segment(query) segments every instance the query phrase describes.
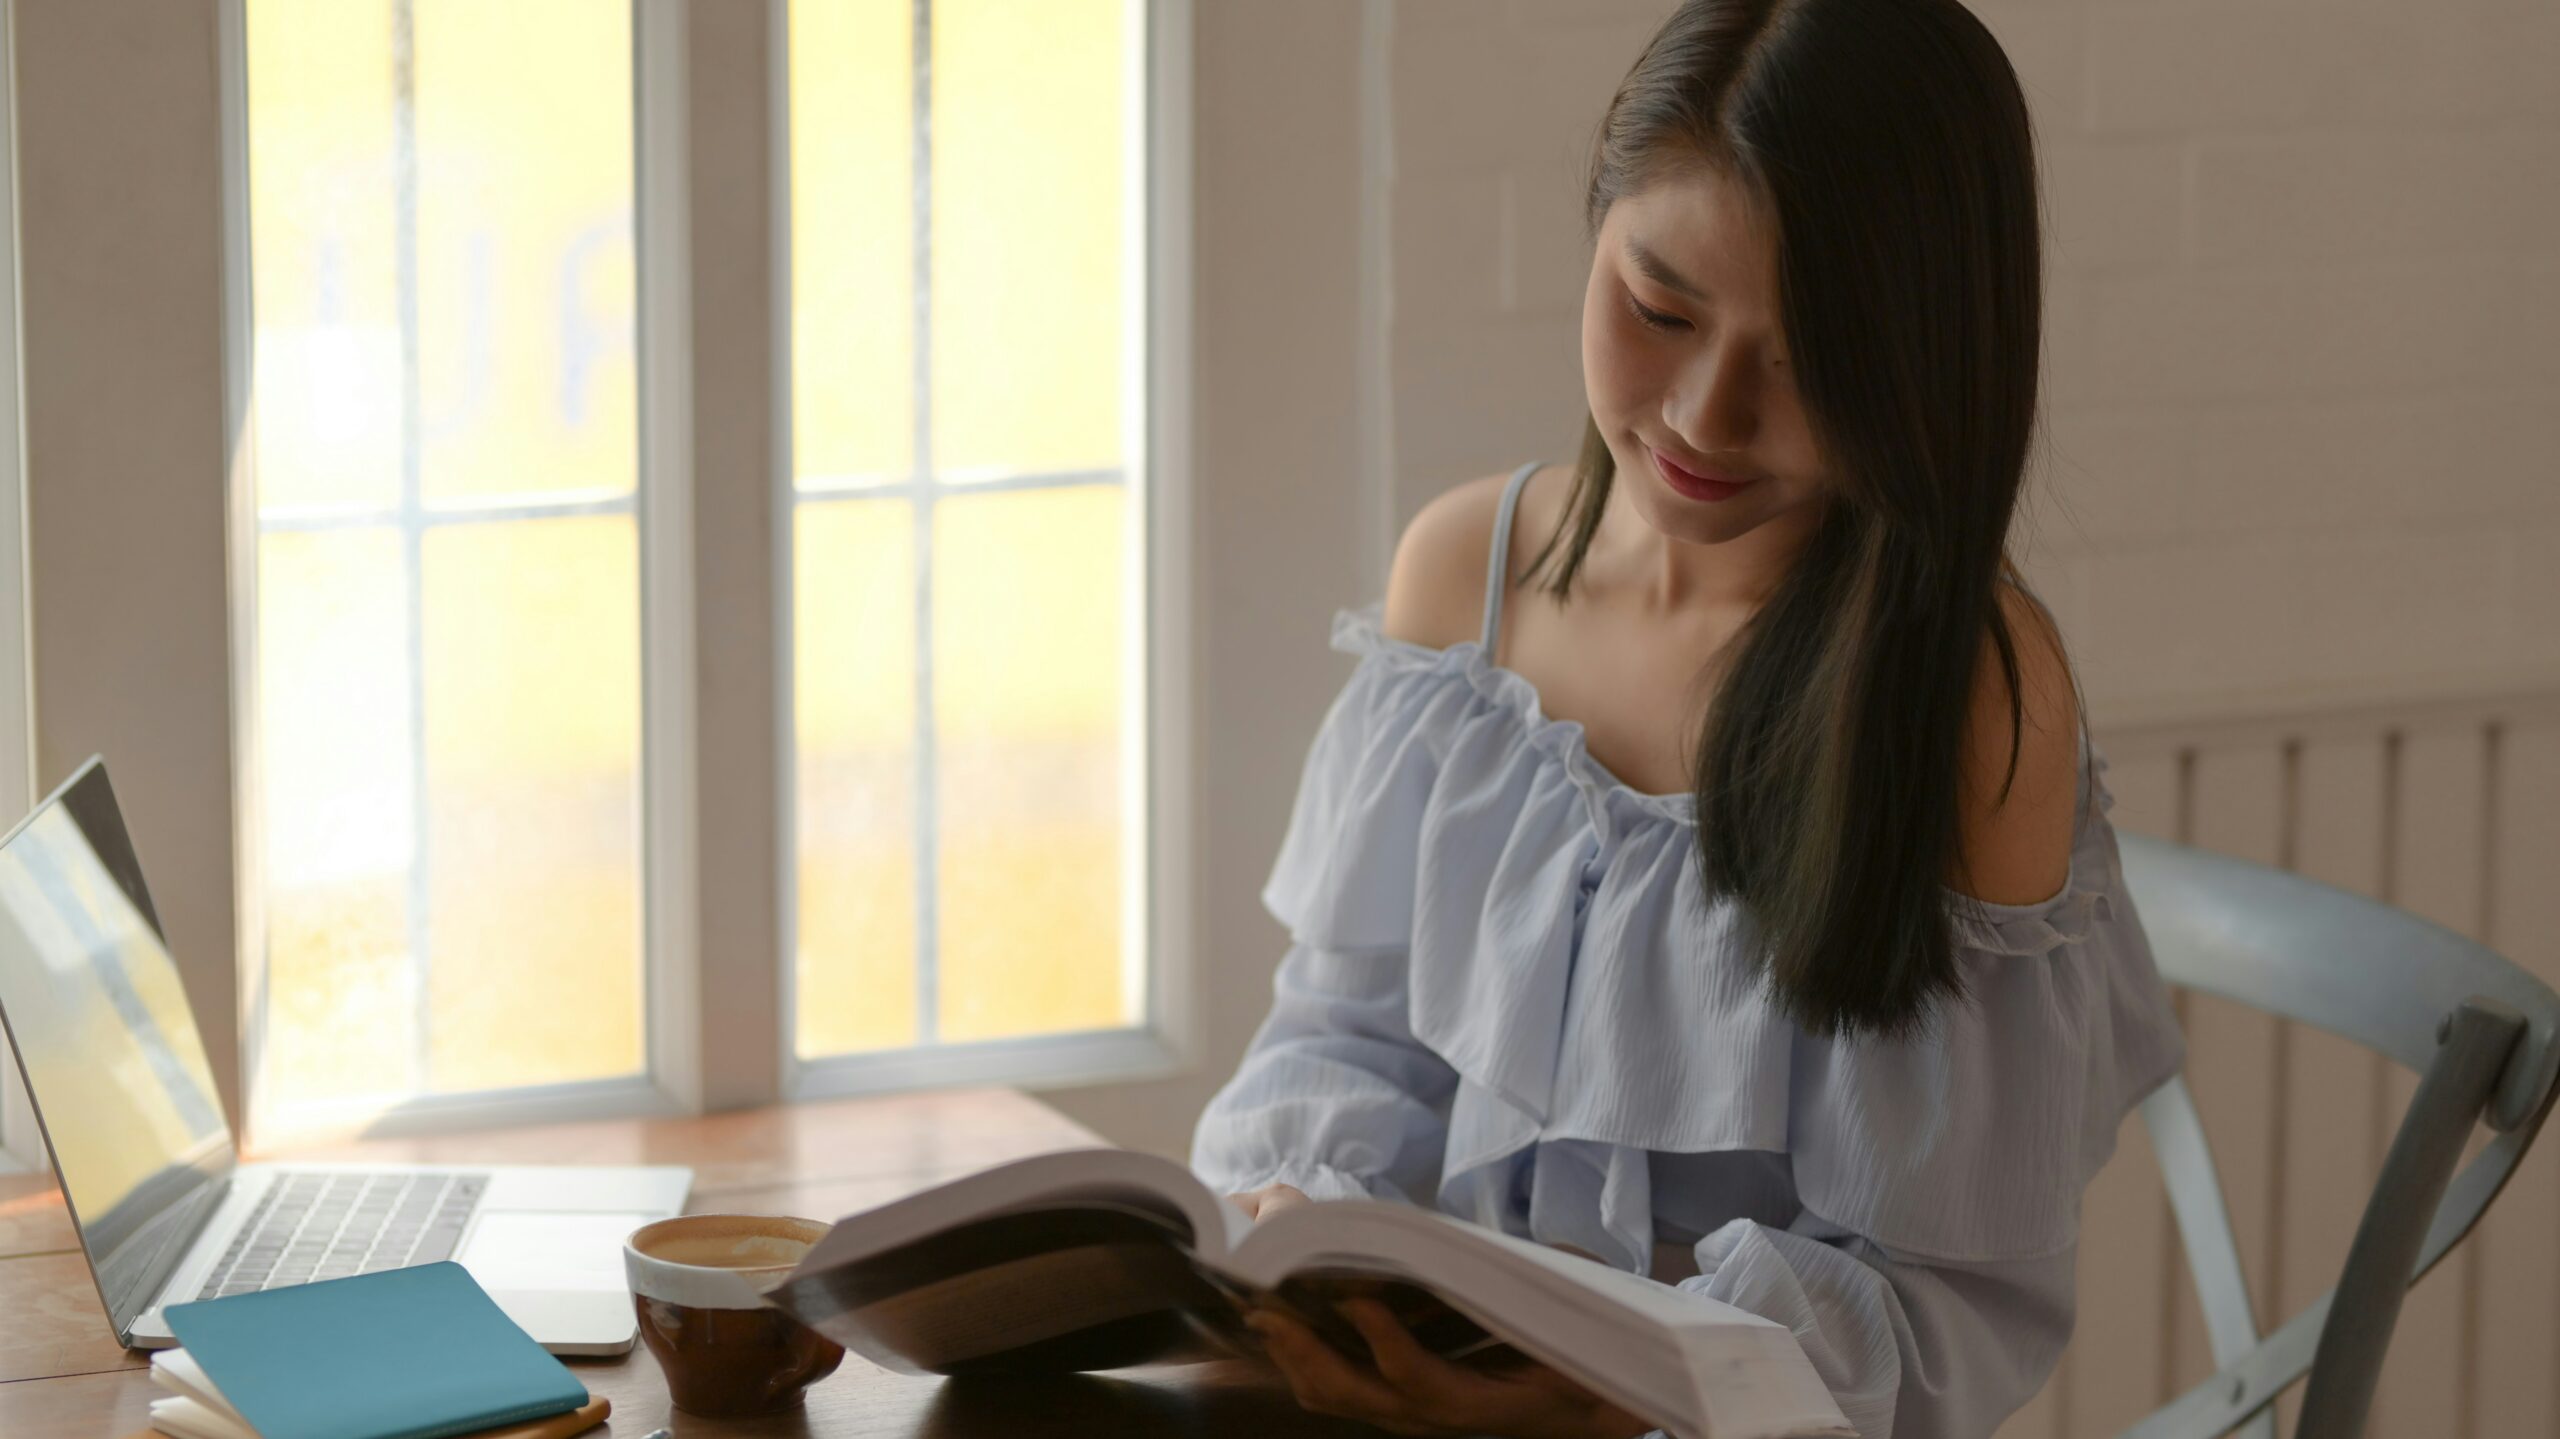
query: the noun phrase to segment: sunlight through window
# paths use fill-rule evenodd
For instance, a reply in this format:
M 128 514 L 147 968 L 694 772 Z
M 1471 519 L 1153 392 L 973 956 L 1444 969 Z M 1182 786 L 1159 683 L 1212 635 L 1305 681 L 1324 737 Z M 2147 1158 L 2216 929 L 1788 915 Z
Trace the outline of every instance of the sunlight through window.
M 605 0 L 247 0 L 246 54 L 257 498 L 257 699 L 266 894 L 263 1063 L 269 1103 L 286 1110 L 629 1075 L 643 1068 L 633 108 L 630 6 Z
M 1143 563 L 1127 438 L 1140 403 L 1127 361 L 1139 341 L 1131 279 L 1139 83 L 1135 61 L 1145 12 L 1129 0 L 794 0 L 789 16 L 796 886 L 795 1048 L 803 1060 L 940 1043 L 1124 1028 L 1144 1021 L 1144 969 L 1130 960 L 1130 813 L 1136 567 Z

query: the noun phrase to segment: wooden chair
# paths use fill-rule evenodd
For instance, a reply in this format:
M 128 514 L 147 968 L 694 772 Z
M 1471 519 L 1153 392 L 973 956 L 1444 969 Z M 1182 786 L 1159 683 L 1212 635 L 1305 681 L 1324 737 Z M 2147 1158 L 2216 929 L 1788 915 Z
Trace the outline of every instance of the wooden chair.
M 2467 1235 L 2515 1169 L 2551 1108 L 2560 1066 L 2560 995 L 2495 952 L 2394 907 L 2285 872 L 2135 834 L 2119 834 L 2125 875 L 2164 979 L 2337 1035 L 2375 1051 L 2422 1076 L 2369 1197 L 2336 1287 L 2262 1338 L 2256 1330 L 2234 1235 L 2197 1111 L 2183 1079 L 2172 1079 L 2141 1106 L 2193 1274 L 2218 1372 L 2125 1431 L 2124 1439 L 2202 1439 L 2232 1433 L 2274 1439 L 2276 1395 L 2307 1372 L 2298 1439 L 2352 1439 L 2361 1434 L 2406 1290 Z M 2476 1123 L 2486 1121 L 2494 1135 L 2467 1167 L 2460 1162 Z

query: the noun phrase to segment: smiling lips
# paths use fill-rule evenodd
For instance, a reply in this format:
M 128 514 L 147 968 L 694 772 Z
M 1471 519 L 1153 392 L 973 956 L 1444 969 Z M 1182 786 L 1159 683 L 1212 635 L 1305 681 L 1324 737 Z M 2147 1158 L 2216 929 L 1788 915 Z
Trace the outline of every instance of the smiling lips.
M 1675 464 L 1648 445 L 1648 450 L 1657 471 L 1674 490 L 1690 499 L 1711 502 L 1727 499 L 1743 490 L 1751 481 L 1695 472 Z

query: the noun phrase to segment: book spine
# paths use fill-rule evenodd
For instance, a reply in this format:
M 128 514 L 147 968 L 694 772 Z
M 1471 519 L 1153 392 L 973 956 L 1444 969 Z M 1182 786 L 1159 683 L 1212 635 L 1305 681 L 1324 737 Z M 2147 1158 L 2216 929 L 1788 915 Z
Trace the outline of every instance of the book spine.
M 555 1400 L 532 1402 L 507 1410 L 468 1419 L 453 1420 L 385 1435 L 383 1439 L 448 1439 L 508 1425 L 572 1412 L 591 1400 L 584 1398 L 565 1405 Z

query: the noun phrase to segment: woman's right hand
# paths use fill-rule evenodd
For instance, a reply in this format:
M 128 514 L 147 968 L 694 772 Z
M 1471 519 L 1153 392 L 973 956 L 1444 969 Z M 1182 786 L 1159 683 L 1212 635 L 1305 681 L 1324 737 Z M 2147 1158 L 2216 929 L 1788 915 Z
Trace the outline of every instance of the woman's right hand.
M 1246 1193 L 1228 1196 L 1229 1201 L 1244 1210 L 1249 1217 L 1257 1221 L 1267 1219 L 1288 1208 L 1307 1204 L 1311 1202 L 1303 1192 L 1287 1184 L 1276 1184 Z

